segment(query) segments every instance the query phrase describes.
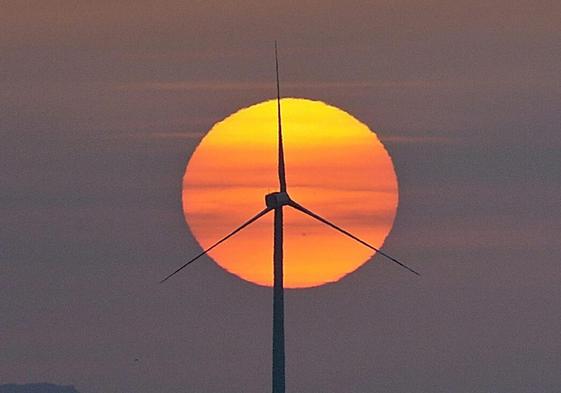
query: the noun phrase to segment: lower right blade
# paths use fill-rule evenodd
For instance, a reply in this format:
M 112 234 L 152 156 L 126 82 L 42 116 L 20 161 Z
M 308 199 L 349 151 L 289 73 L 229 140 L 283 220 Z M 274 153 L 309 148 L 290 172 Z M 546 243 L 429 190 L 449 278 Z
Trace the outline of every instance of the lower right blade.
M 351 238 L 371 249 L 395 263 L 406 269 L 411 272 L 419 276 L 420 274 L 395 258 L 377 248 L 373 246 L 349 232 L 332 223 L 326 219 L 313 212 L 299 204 L 293 201 L 290 201 L 289 205 L 294 208 L 306 214 L 327 225 Z

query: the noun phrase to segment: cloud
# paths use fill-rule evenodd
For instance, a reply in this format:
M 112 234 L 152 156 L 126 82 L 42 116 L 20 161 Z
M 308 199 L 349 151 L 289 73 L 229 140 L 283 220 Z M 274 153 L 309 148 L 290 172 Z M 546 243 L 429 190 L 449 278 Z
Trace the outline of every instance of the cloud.
M 383 142 L 387 143 L 398 144 L 454 144 L 459 143 L 462 141 L 458 138 L 446 136 L 426 136 L 420 135 L 416 136 L 404 135 L 389 135 L 382 138 Z
M 148 132 L 128 133 L 124 133 L 110 136 L 112 140 L 113 138 L 118 139 L 129 138 L 138 139 L 161 139 L 198 140 L 205 134 L 200 132 L 187 131 L 181 132 L 165 132 Z
M 484 80 L 452 79 L 422 79 L 400 80 L 379 80 L 339 81 L 307 81 L 285 82 L 281 84 L 283 88 L 292 90 L 303 89 L 316 89 L 320 90 L 339 89 L 368 89 L 372 88 L 395 89 L 449 89 L 456 88 L 463 89 L 503 87 L 519 87 L 526 86 L 543 87 L 555 84 L 556 80 L 544 79 L 521 80 L 515 79 L 494 79 Z M 273 82 L 256 82 L 208 80 L 204 81 L 194 81 L 144 81 L 121 84 L 114 86 L 114 90 L 124 91 L 224 91 L 272 90 Z

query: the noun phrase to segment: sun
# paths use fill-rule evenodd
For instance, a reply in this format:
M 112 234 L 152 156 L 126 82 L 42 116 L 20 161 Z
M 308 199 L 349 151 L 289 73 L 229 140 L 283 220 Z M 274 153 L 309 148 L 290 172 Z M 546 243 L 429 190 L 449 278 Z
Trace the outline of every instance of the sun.
M 322 102 L 299 98 L 284 98 L 281 102 L 288 191 L 294 200 L 377 247 L 381 247 L 393 224 L 398 204 L 398 183 L 391 158 L 375 133 L 354 117 L 340 109 Z M 277 125 L 276 100 L 270 100 L 239 110 L 214 125 L 202 140 L 188 162 L 183 179 L 182 201 L 185 218 L 191 231 L 201 247 L 205 249 L 263 209 L 265 194 L 278 190 L 277 165 Z M 317 286 L 337 281 L 358 268 L 372 257 L 373 252 L 334 230 L 289 208 L 284 208 L 284 283 L 286 288 L 301 288 Z M 210 252 L 210 257 L 225 270 L 245 280 L 259 285 L 272 286 L 273 214 L 268 214 Z

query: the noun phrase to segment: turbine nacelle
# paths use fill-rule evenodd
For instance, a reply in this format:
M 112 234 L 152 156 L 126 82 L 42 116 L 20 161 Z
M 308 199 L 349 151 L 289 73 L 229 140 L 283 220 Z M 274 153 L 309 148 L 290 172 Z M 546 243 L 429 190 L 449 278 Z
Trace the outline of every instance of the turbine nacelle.
M 265 202 L 267 207 L 271 209 L 291 204 L 292 201 L 290 197 L 287 192 L 281 192 L 276 192 L 268 194 L 265 197 Z

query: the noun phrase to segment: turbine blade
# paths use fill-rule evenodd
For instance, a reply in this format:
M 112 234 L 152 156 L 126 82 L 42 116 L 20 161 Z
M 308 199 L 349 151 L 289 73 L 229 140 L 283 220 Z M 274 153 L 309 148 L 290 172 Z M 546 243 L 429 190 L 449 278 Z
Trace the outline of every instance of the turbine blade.
M 324 218 L 295 202 L 291 201 L 289 205 L 298 210 L 308 215 L 325 224 L 342 233 L 353 239 L 367 247 L 375 251 L 386 258 L 397 264 L 411 272 L 419 276 L 420 274 L 395 258 L 368 243 L 349 232 L 332 223 Z
M 275 41 L 275 55 L 276 77 L 277 103 L 278 130 L 278 172 L 280 191 L 286 193 L 285 163 L 284 158 L 283 139 L 282 134 L 281 109 L 280 87 L 279 74 L 278 52 L 277 45 L 277 41 Z
M 202 256 L 206 254 L 211 250 L 237 233 L 254 222 L 267 213 L 273 209 L 267 207 L 256 215 L 244 223 L 227 235 L 190 260 L 160 281 L 160 283 L 163 283 L 193 262 Z

